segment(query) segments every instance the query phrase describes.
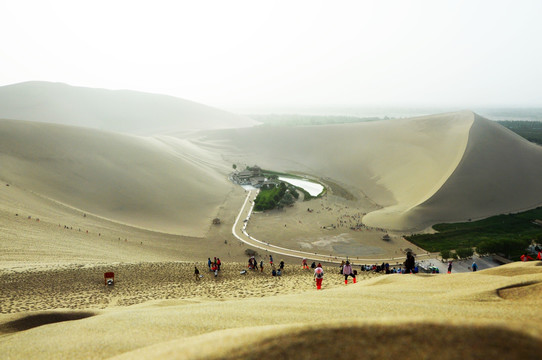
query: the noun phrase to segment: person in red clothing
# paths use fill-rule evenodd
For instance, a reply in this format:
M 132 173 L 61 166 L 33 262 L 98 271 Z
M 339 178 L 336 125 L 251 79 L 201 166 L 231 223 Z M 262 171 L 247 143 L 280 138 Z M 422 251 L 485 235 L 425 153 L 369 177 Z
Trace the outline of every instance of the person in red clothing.
M 321 290 L 322 283 L 324 274 L 324 272 L 320 263 L 319 263 L 315 270 L 314 275 L 315 280 L 316 282 L 316 286 L 317 290 Z
M 351 276 L 353 279 L 353 283 L 356 283 L 356 277 L 353 271 L 349 261 L 346 261 L 345 265 L 343 266 L 342 273 L 345 277 L 345 284 L 348 284 L 348 276 Z
M 537 260 L 542 260 L 542 251 L 538 251 L 537 258 Z
M 528 255 L 526 254 L 528 253 L 524 253 L 520 258 L 522 262 L 527 262 L 525 261 L 533 260 L 533 258 Z
M 302 263 L 302 268 L 305 269 L 309 269 L 307 262 L 307 259 L 305 258 L 303 258 Z

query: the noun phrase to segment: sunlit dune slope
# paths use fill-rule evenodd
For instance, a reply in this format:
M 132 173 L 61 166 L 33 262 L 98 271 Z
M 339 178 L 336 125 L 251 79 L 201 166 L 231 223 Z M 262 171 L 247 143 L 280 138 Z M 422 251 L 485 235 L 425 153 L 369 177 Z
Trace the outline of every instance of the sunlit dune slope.
M 103 130 L 143 134 L 149 134 L 180 130 L 231 128 L 252 126 L 256 123 L 249 118 L 190 101 L 170 96 L 123 90 L 107 90 L 72 86 L 60 83 L 40 82 L 27 82 L 0 87 L 0 118 L 36 121 L 95 128 Z
M 197 145 L 211 149 L 221 143 L 223 157 L 231 162 L 254 164 L 274 170 L 303 172 L 338 183 L 361 199 L 366 195 L 381 208 L 367 215 L 363 221 L 369 225 L 400 230 L 421 229 L 435 222 L 463 220 L 534 207 L 542 203 L 542 188 L 535 182 L 542 174 L 542 153 L 542 148 L 531 144 L 497 124 L 481 118 L 469 111 L 405 119 L 341 125 L 296 127 L 271 126 L 208 132 L 193 141 Z
M 253 281 L 250 274 L 244 277 L 233 271 L 218 280 L 205 278 L 199 282 L 186 280 L 181 284 L 171 280 L 170 286 L 201 293 L 201 298 L 157 300 L 128 307 L 113 307 L 102 310 L 82 309 L 75 311 L 62 310 L 32 313 L 6 314 L 0 317 L 0 330 L 4 335 L 0 341 L 0 349 L 6 357 L 27 358 L 39 354 L 41 358 L 68 358 L 167 359 L 308 358 L 322 359 L 363 357 L 420 359 L 434 353 L 445 359 L 476 359 L 482 357 L 521 359 L 538 359 L 542 340 L 541 314 L 535 310 L 540 304 L 542 269 L 538 262 L 508 264 L 493 271 L 445 275 L 385 275 L 345 286 L 340 276 L 329 273 L 324 280 L 324 290 L 295 291 L 295 287 L 284 295 L 260 297 L 252 295 L 236 300 L 232 298 L 216 301 L 211 297 L 221 290 L 220 284 L 229 283 L 226 293 L 246 295 L 291 286 L 293 281 L 313 283 L 311 272 L 286 273 L 282 278 Z M 164 264 L 164 275 L 179 276 L 179 264 Z M 110 296 L 121 302 L 137 294 L 129 293 L 124 298 L 120 287 L 118 294 L 111 290 Z M 154 276 L 154 266 L 141 268 L 141 277 Z M 160 278 L 142 288 L 140 292 L 151 291 Z M 57 279 L 52 271 L 50 279 L 42 281 L 45 287 Z M 32 278 L 32 272 L 16 275 L 21 278 Z M 97 281 L 88 287 L 104 287 Z M 93 268 L 80 271 L 89 271 L 88 277 L 92 276 Z
M 522 211 L 542 205 L 542 147 L 529 142 L 498 124 L 477 116 L 470 130 L 468 144 L 462 159 L 453 173 L 431 198 L 422 203 L 406 215 L 406 221 L 428 225 L 438 221 L 456 221 L 486 217 L 497 214 Z
M 101 131 L 67 126 L 22 121 L 0 120 L 0 180 L 7 182 L 84 211 L 136 226 L 162 231 L 193 236 L 202 236 L 209 227 L 210 222 L 233 185 L 229 183 L 223 173 L 217 172 L 208 162 L 203 164 L 183 154 L 187 152 L 180 141 L 168 145 L 155 139 L 124 135 Z

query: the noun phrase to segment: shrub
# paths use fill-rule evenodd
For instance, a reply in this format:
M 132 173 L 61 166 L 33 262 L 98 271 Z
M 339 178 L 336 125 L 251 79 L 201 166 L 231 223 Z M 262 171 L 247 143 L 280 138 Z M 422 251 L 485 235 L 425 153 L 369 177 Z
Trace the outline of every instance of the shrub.
M 441 250 L 440 253 L 440 257 L 441 255 L 442 259 L 446 261 L 447 259 L 451 258 L 451 251 L 446 249 L 445 250 Z
M 459 258 L 464 259 L 469 258 L 473 256 L 474 252 L 472 248 L 467 247 L 465 248 L 458 248 L 456 251 L 457 254 Z

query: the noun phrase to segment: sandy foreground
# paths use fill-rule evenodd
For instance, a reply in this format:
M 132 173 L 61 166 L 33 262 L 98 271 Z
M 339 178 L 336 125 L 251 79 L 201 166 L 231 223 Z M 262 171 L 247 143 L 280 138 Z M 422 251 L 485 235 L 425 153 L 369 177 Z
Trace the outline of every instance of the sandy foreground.
M 282 278 L 269 277 L 268 270 L 241 275 L 242 264 L 226 263 L 218 279 L 200 267 L 204 276 L 199 282 L 193 276 L 193 263 L 173 263 L 149 263 L 94 266 L 66 266 L 38 271 L 4 271 L 1 277 L 0 351 L 3 358 L 177 358 L 184 359 L 277 357 L 282 358 L 348 358 L 354 356 L 390 358 L 400 356 L 408 359 L 431 358 L 437 351 L 439 358 L 447 359 L 480 357 L 538 359 L 542 338 L 541 313 L 535 310 L 541 303 L 542 267 L 539 262 L 517 263 L 479 272 L 448 275 L 368 275 L 356 283 L 345 285 L 336 268 L 327 267 L 323 291 L 315 291 L 311 272 L 290 264 Z M 103 270 L 115 270 L 117 282 L 113 287 L 103 286 Z
M 285 210 L 254 214 L 247 230 L 263 241 L 299 250 L 363 258 L 400 257 L 411 244 L 401 239 L 401 232 L 392 233 L 390 242 L 383 242 L 381 224 L 425 223 L 432 213 L 445 220 L 484 216 L 501 210 L 485 198 L 500 194 L 512 194 L 498 203 L 509 210 L 537 206 L 530 200 L 538 198 L 540 169 L 531 166 L 542 158 L 542 151 L 468 113 L 400 121 L 390 132 L 390 122 L 305 128 L 303 135 L 285 128 L 210 131 L 191 138 L 164 136 L 151 139 L 32 123 L 1 121 L 0 252 L 0 359 L 178 358 L 203 359 L 309 358 L 314 359 L 364 358 L 449 359 L 508 358 L 539 359 L 542 342 L 542 315 L 536 310 L 541 304 L 542 265 L 538 262 L 512 264 L 489 270 L 464 274 L 359 276 L 358 283 L 345 285 L 336 266 L 327 265 L 323 291 L 316 291 L 311 272 L 301 269 L 301 260 L 286 257 L 286 275 L 273 279 L 267 261 L 263 272 L 240 273 L 246 266 L 248 246 L 235 239 L 230 231 L 247 193 L 226 180 L 232 164 L 258 164 L 266 168 L 318 175 L 330 188 L 325 198 L 303 202 Z M 217 279 L 207 271 L 206 258 L 218 256 L 225 262 Z M 115 271 L 116 285 L 106 288 L 102 278 L 105 271 Z M 465 183 L 468 174 L 487 163 L 477 181 Z M 360 219 L 372 228 L 356 232 L 349 228 Z M 514 149 L 509 156 L 494 156 L 495 148 Z M 494 130 L 499 141 L 486 141 L 486 130 Z M 198 282 L 192 273 L 196 265 L 204 275 Z M 470 205 L 459 193 L 476 195 Z M 345 153 L 339 144 L 352 144 L 352 151 Z M 262 249 L 257 258 L 267 260 L 269 253 Z M 222 220 L 217 227 L 210 223 L 215 216 Z M 501 171 L 513 163 L 515 171 Z M 488 208 L 475 208 L 473 204 L 486 204 Z

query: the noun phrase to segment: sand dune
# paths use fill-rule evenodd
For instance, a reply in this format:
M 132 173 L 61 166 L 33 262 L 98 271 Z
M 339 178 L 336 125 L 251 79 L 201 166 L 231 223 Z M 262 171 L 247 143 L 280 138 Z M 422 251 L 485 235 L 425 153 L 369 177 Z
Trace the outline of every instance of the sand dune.
M 183 155 L 190 152 L 182 149 L 181 143 L 167 145 L 154 139 L 59 125 L 30 122 L 2 120 L 0 124 L 0 179 L 5 182 L 55 200 L 80 210 L 128 224 L 160 231 L 193 236 L 201 236 L 207 232 L 213 218 L 233 188 L 224 173 L 220 172 L 209 163 L 198 163 Z
M 532 144 L 502 127 L 471 112 L 470 111 L 415 118 L 343 125 L 304 127 L 266 127 L 204 132 L 194 142 L 200 146 L 212 148 L 221 143 L 224 158 L 232 163 L 251 164 L 256 163 L 265 168 L 304 173 L 339 184 L 357 198 L 350 205 L 368 213 L 363 220 L 367 225 L 398 230 L 420 230 L 436 222 L 458 221 L 532 208 L 541 204 L 542 190 L 535 182 L 542 176 L 542 168 L 534 165 L 542 162 L 542 148 Z
M 541 150 L 469 111 L 421 118 L 372 123 L 298 128 L 262 127 L 142 137 L 61 125 L 9 120 L 0 120 L 0 181 L 0 226 L 3 236 L 0 246 L 0 354 L 7 358 L 131 358 L 227 359 L 246 358 L 426 358 L 435 354 L 444 359 L 492 357 L 538 359 L 542 338 L 542 315 L 533 310 L 540 306 L 542 267 L 539 262 L 518 263 L 479 272 L 448 275 L 362 275 L 358 283 L 345 286 L 336 266 L 325 266 L 324 290 L 316 292 L 311 271 L 301 270 L 299 260 L 288 259 L 285 276 L 272 278 L 266 263 L 265 273 L 240 274 L 246 263 L 245 246 L 231 239 L 231 226 L 246 193 L 226 180 L 232 164 L 257 164 L 271 169 L 303 171 L 333 184 L 326 198 L 296 205 L 295 209 L 255 215 L 251 229 L 285 240 L 298 237 L 327 243 L 321 234 L 342 240 L 341 234 L 320 229 L 317 221 L 332 221 L 343 213 L 370 212 L 363 219 L 375 225 L 403 228 L 426 226 L 427 222 L 476 216 L 536 205 L 538 169 L 530 164 L 540 162 Z M 216 280 L 206 269 L 205 258 L 218 254 L 226 264 Z M 112 288 L 103 285 L 103 272 L 115 271 L 116 283 Z M 364 244 L 378 244 L 381 231 L 375 231 Z M 225 226 L 210 227 L 210 220 L 218 214 Z M 196 264 L 205 276 L 198 282 L 192 274 Z M 386 252 L 392 254 L 401 243 L 392 240 Z M 356 199 L 341 199 L 343 189 Z M 311 214 L 306 211 L 307 205 L 316 209 Z M 187 235 L 169 235 L 155 230 Z
M 542 205 L 542 189 L 540 182 L 542 175 L 542 147 L 529 142 L 499 125 L 476 115 L 470 131 L 468 144 L 462 159 L 453 173 L 432 196 L 407 214 L 406 222 L 424 224 L 428 226 L 442 219 L 449 221 L 460 221 L 468 218 L 477 219 L 503 213 L 518 212 Z
M 483 356 L 529 359 L 538 359 L 542 336 L 541 315 L 533 309 L 540 305 L 542 269 L 538 262 L 510 264 L 499 268 L 497 273 L 488 271 L 449 275 L 383 275 L 346 286 L 332 268 L 327 268 L 323 291 L 315 291 L 311 273 L 296 267 L 289 267 L 284 277 L 277 279 L 257 273 L 243 276 L 234 270 L 238 265 L 230 264 L 227 273 L 217 279 L 205 277 L 201 282 L 191 279 L 191 263 L 163 263 L 132 265 L 118 268 L 120 282 L 113 288 L 105 288 L 100 278 L 103 267 L 74 268 L 62 270 L 67 281 L 58 284 L 58 271 L 7 273 L 0 276 L 7 297 L 17 294 L 17 282 L 24 286 L 16 301 L 64 302 L 72 306 L 71 297 L 83 288 L 96 295 L 80 294 L 82 300 L 74 311 L 60 308 L 43 312 L 27 311 L 0 315 L 0 349 L 4 356 L 17 358 L 39 356 L 43 358 L 135 358 L 224 359 L 273 357 L 296 358 L 310 356 L 319 359 L 330 358 L 371 357 L 417 359 L 438 352 L 440 357 L 474 359 Z M 25 295 L 24 291 L 39 293 L 40 297 Z M 140 298 L 139 305 L 125 306 Z M 179 291 L 193 295 L 179 297 Z M 56 286 L 62 295 L 49 288 Z
M 0 87 L 0 118 L 52 123 L 94 128 L 104 130 L 142 134 L 151 134 L 182 130 L 229 128 L 252 126 L 257 123 L 251 119 L 190 101 L 170 96 L 123 90 L 108 90 L 71 86 L 66 84 L 45 82 L 27 82 Z
M 373 227 L 402 231 L 421 230 L 436 222 L 458 221 L 529 209 L 541 205 L 542 191 L 536 179 L 542 178 L 542 168 L 533 165 L 542 162 L 542 148 L 526 141 L 492 122 L 467 111 L 417 118 L 366 123 L 307 127 L 259 127 L 205 131 L 175 136 L 138 137 L 75 127 L 29 122 L 4 120 L 0 122 L 0 156 L 2 163 L 0 179 L 81 210 L 135 226 L 191 236 L 202 236 L 208 231 L 211 219 L 217 216 L 234 187 L 226 178 L 232 164 L 258 164 L 264 168 L 305 173 L 343 188 L 353 196 L 344 205 L 366 214 L 362 222 Z M 303 231 L 303 236 L 319 235 Z

